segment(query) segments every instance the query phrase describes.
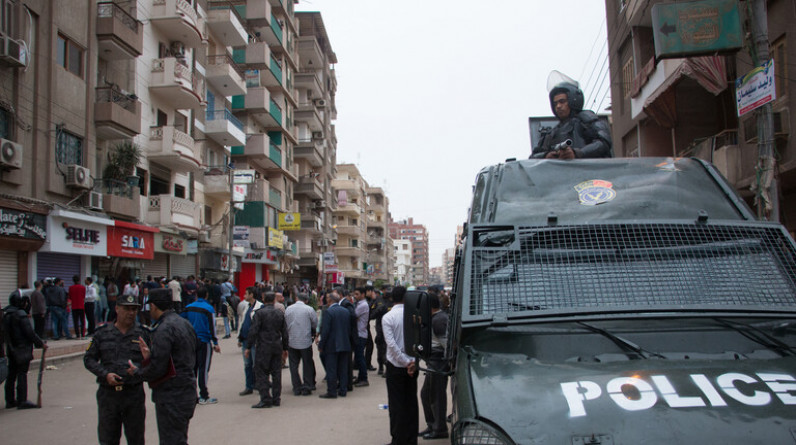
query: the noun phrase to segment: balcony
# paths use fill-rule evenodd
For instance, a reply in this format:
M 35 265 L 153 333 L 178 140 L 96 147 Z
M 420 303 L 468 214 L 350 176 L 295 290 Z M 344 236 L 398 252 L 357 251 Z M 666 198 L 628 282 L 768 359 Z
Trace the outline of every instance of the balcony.
M 94 111 L 94 118 L 98 137 L 105 139 L 121 139 L 134 137 L 141 132 L 141 105 L 139 100 L 134 96 L 123 94 L 119 91 L 110 87 L 95 88 L 96 100 Z
M 317 180 L 317 178 L 302 176 L 294 188 L 294 195 L 302 195 L 312 200 L 319 200 L 323 198 L 323 190 L 321 182 Z
M 245 65 L 246 70 L 257 70 L 268 69 L 270 64 L 271 54 L 270 48 L 266 42 L 254 41 L 248 44 L 245 49 L 241 48 L 233 50 L 233 58 L 235 62 L 241 65 Z M 254 85 L 258 87 L 262 85 Z
M 270 187 L 269 192 L 269 199 L 267 202 L 273 207 L 277 209 L 283 209 L 282 200 L 282 192 L 279 190 Z
M 321 222 L 320 217 L 308 211 L 304 211 L 306 212 L 301 212 L 301 230 L 310 232 L 312 234 L 322 234 Z
M 323 118 L 322 118 L 313 102 L 300 102 L 294 113 L 294 117 L 297 122 L 303 122 L 307 123 L 311 131 L 315 132 L 323 130 Z
M 187 173 L 199 169 L 201 165 L 200 156 L 195 147 L 194 139 L 184 132 L 179 130 L 172 126 L 165 126 L 161 127 L 151 127 L 149 144 L 147 150 L 147 157 L 149 161 L 153 161 L 165 166 L 175 171 Z
M 139 187 L 130 186 L 127 182 L 107 179 L 102 181 L 99 185 L 103 198 L 103 211 L 111 216 L 118 218 L 132 220 L 138 220 L 140 217 L 140 191 Z
M 249 25 L 258 27 L 263 26 L 270 26 L 270 21 L 272 16 L 272 5 L 266 0 L 246 0 L 245 15 L 246 20 Z
M 270 185 L 268 181 L 262 178 L 258 178 L 249 188 L 249 192 L 248 201 L 263 202 L 268 202 L 270 195 Z
M 150 22 L 166 40 L 173 42 L 182 42 L 186 47 L 193 48 L 198 48 L 207 40 L 205 32 L 205 22 L 199 17 L 197 12 L 187 0 L 154 0 L 150 14 Z
M 281 169 L 283 164 L 282 161 L 282 151 L 274 144 L 273 144 L 268 136 L 264 134 L 253 134 L 248 136 L 245 146 L 236 146 L 232 148 L 232 155 L 241 155 L 246 156 L 253 162 L 266 169 Z
M 309 163 L 313 167 L 319 167 L 323 165 L 323 157 L 320 145 L 321 145 L 321 140 L 317 139 L 300 139 L 298 143 L 294 148 L 293 153 L 294 160 L 304 160 Z
M 152 64 L 150 84 L 150 92 L 156 95 L 175 108 L 180 109 L 197 109 L 206 105 L 205 98 L 205 83 L 204 78 L 196 73 L 173 57 L 154 59 Z
M 158 226 L 173 226 L 179 228 L 184 228 L 198 231 L 201 227 L 201 222 L 200 217 L 202 205 L 185 199 L 176 197 L 169 195 L 157 195 L 148 197 L 148 209 L 146 217 L 146 223 Z
M 346 235 L 354 238 L 358 238 L 362 237 L 363 233 L 362 228 L 357 225 L 347 225 L 337 224 L 337 230 L 339 235 Z
M 105 60 L 126 60 L 133 59 L 141 55 L 143 50 L 143 27 L 141 23 L 119 6 L 112 2 L 103 1 L 97 3 L 97 12 L 96 33 L 98 41 L 98 56 Z
M 207 110 L 206 115 L 205 128 L 204 133 L 209 137 L 223 146 L 233 146 L 245 144 L 246 140 L 243 124 L 232 114 L 230 110 L 225 109 L 223 110 Z
M 211 30 L 216 38 L 225 46 L 231 47 L 238 46 L 245 46 L 248 42 L 248 34 L 244 28 L 243 21 L 236 9 L 230 1 L 211 1 L 208 2 L 208 10 L 207 25 Z
M 325 92 L 320 79 L 315 70 L 309 70 L 302 70 L 302 72 L 296 73 L 294 77 L 294 82 L 297 89 L 306 89 L 312 91 L 314 97 L 322 97 Z
M 240 66 L 227 54 L 220 55 L 208 56 L 207 61 L 206 74 L 207 82 L 215 88 L 223 96 L 229 96 L 242 95 L 246 93 L 246 84 L 244 80 L 244 73 Z
M 320 263 L 322 258 L 320 253 L 310 250 L 301 250 L 299 253 L 300 259 L 295 263 L 301 267 L 318 267 Z
M 355 204 L 349 202 L 346 206 L 338 206 L 338 208 L 334 210 L 335 214 L 343 216 L 347 216 L 358 217 L 363 213 L 362 209 L 359 205 Z
M 245 111 L 253 115 L 254 118 L 260 122 L 262 118 L 258 119 L 258 115 L 263 115 L 268 114 L 270 106 L 270 93 L 265 87 L 256 87 L 252 88 L 248 88 L 245 95 L 240 95 L 232 97 L 232 111 Z
M 300 36 L 298 44 L 298 54 L 301 61 L 301 69 L 306 69 L 310 65 L 316 69 L 320 69 L 327 65 L 325 57 L 322 50 L 315 37 L 311 36 Z
M 639 93 L 630 98 L 631 106 L 631 115 L 633 119 L 643 118 L 644 107 L 649 103 L 653 102 L 678 81 L 682 75 L 683 69 L 686 59 L 678 58 L 680 59 L 665 59 L 660 61 L 656 64 L 652 60 L 652 66 L 647 62 L 639 76 L 644 76 L 633 80 L 634 84 L 639 84 Z
M 364 254 L 363 250 L 358 247 L 346 247 L 337 245 L 339 246 L 335 246 L 334 251 L 337 257 L 352 257 L 361 258 Z
M 205 196 L 214 198 L 219 200 L 226 201 L 230 201 L 230 192 L 229 177 L 225 170 L 221 168 L 216 168 L 206 171 L 202 182 L 204 186 L 204 192 Z

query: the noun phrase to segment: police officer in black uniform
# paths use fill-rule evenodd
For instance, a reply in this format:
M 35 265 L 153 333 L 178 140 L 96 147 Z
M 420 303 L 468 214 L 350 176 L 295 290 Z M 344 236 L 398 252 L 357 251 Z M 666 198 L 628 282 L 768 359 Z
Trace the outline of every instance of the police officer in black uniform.
M 47 345 L 36 335 L 28 318 L 31 307 L 30 297 L 21 295 L 20 290 L 16 290 L 9 297 L 9 305 L 3 309 L 3 320 L 4 340 L 8 361 L 8 375 L 5 384 L 5 392 L 6 408 L 16 407 L 20 409 L 41 408 L 36 404 L 27 400 L 27 376 L 30 364 L 33 358 L 33 346 L 47 350 Z
M 139 344 L 144 360 L 141 368 L 132 363 L 126 372 L 130 375 L 140 376 L 149 383 L 152 394 L 152 400 L 155 405 L 160 445 L 187 445 L 189 423 L 193 416 L 197 401 L 196 379 L 194 374 L 196 343 L 196 335 L 191 324 L 172 310 L 172 292 L 168 289 L 152 289 L 148 296 L 153 324 L 151 331 L 151 350 L 143 341 Z
M 554 70 L 548 79 L 550 104 L 555 116 L 559 119 L 559 123 L 543 136 L 538 146 L 534 147 L 531 158 L 561 159 L 590 158 L 605 158 L 613 156 L 610 126 L 592 111 L 584 110 L 584 95 L 577 82 Z
M 133 294 L 118 298 L 116 309 L 116 323 L 108 323 L 97 329 L 84 357 L 84 366 L 96 376 L 99 387 L 97 392 L 98 414 L 98 433 L 99 443 L 103 445 L 119 445 L 123 425 L 127 444 L 145 444 L 145 395 L 141 376 L 126 374 L 130 361 L 140 367 L 144 359 L 139 345 L 141 340 L 148 341 L 149 333 L 135 323 L 140 304 Z

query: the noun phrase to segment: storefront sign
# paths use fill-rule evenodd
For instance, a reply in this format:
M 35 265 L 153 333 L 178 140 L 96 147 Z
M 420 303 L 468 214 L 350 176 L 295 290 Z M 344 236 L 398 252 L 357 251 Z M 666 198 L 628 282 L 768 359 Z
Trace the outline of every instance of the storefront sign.
M 248 185 L 243 185 L 235 184 L 233 187 L 233 201 L 235 202 L 234 207 L 241 210 L 245 210 L 245 202 L 247 193 Z
M 250 226 L 233 226 L 233 246 L 246 248 L 250 247 Z
M 325 264 L 334 264 L 335 262 L 335 256 L 334 252 L 324 252 L 323 255 L 323 259 Z
M 154 252 L 183 255 L 187 254 L 187 240 L 177 235 L 160 232 L 154 235 Z
M 43 241 L 47 238 L 46 216 L 38 213 L 26 213 L 21 211 L 5 208 L 0 208 L 0 235 L 17 237 Z
M 268 230 L 268 246 L 273 247 L 279 249 L 283 249 L 284 243 L 284 236 L 283 232 L 269 227 Z
M 247 263 L 272 264 L 270 265 L 277 264 L 277 263 L 274 259 L 270 258 L 267 251 L 251 251 L 247 250 L 247 251 L 244 255 L 242 262 Z
M 233 174 L 234 184 L 253 184 L 256 176 L 256 170 L 235 170 Z
M 108 255 L 117 257 L 128 258 L 135 258 L 149 260 L 154 259 L 154 236 L 156 228 L 118 221 L 116 221 L 116 226 L 108 226 Z
M 337 272 L 339 271 L 339 266 L 336 264 L 325 264 L 324 267 L 324 271 L 328 273 Z
M 41 251 L 96 256 L 107 256 L 107 230 L 105 225 L 52 215 L 48 217 L 49 241 L 42 247 Z
M 301 230 L 301 220 L 300 213 L 278 213 L 278 229 L 287 231 L 290 230 Z
M 738 118 L 757 108 L 776 99 L 775 82 L 774 60 L 770 59 L 765 65 L 755 68 L 744 76 L 736 80 L 736 92 L 737 112 Z

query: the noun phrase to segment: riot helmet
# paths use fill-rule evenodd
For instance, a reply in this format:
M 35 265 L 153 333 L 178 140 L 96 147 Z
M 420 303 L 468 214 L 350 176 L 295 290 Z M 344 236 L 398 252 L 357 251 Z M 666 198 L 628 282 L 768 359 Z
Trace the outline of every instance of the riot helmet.
M 579 87 L 579 83 L 573 79 L 554 69 L 550 74 L 547 81 L 547 88 L 549 92 L 549 100 L 554 116 L 555 114 L 555 104 L 553 98 L 557 95 L 562 93 L 567 95 L 569 107 L 572 113 L 577 113 L 583 110 L 584 102 L 584 96 L 582 91 Z

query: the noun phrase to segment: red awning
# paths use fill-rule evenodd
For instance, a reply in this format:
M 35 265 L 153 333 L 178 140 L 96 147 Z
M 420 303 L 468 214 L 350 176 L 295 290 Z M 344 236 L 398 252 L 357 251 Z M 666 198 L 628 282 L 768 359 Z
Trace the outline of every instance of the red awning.
M 114 226 L 117 227 L 141 231 L 156 233 L 158 233 L 161 231 L 156 227 L 148 226 L 117 220 L 114 221 Z

